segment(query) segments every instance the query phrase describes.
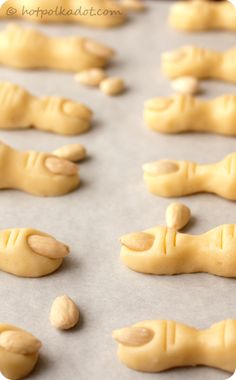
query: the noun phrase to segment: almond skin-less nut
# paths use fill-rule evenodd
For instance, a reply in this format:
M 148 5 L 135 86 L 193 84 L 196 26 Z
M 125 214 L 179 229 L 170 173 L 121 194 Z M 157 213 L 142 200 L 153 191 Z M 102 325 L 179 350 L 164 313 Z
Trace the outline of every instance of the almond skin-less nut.
M 171 161 L 165 160 L 160 160 L 160 161 L 149 163 L 143 165 L 143 172 L 151 175 L 161 175 L 170 174 L 176 172 L 179 168 L 177 164 Z
M 167 227 L 172 228 L 179 230 L 186 226 L 189 221 L 191 217 L 191 212 L 189 208 L 185 205 L 180 203 L 172 203 L 167 207 L 166 212 L 166 221 Z
M 194 77 L 188 76 L 184 77 L 181 77 L 172 81 L 171 85 L 174 90 L 182 94 L 196 94 L 200 92 L 200 87 L 198 79 Z
M 28 237 L 28 243 L 31 249 L 38 254 L 52 259 L 57 259 L 62 258 L 68 255 L 69 253 L 69 247 L 53 238 L 49 236 L 32 235 Z
M 57 149 L 52 152 L 55 156 L 71 161 L 76 162 L 83 160 L 86 156 L 86 149 L 83 145 L 79 144 L 68 144 Z
M 121 4 L 127 11 L 142 12 L 146 10 L 146 4 L 145 6 L 144 1 L 138 0 L 122 0 Z
M 77 306 L 71 298 L 70 298 L 66 295 L 62 296 L 60 296 L 55 299 L 52 305 L 50 313 L 50 319 L 52 326 L 60 330 L 67 330 L 73 328 L 79 321 L 79 310 Z
M 10 331 L 5 331 L 0 334 L 0 347 L 4 348 L 5 350 L 10 352 L 13 353 L 25 355 L 29 355 L 38 352 L 41 346 L 42 345 L 40 341 L 31 334 L 24 331 L 12 330 Z
M 68 115 L 81 118 L 85 120 L 90 120 L 93 114 L 93 111 L 89 108 L 83 105 L 78 103 L 74 103 L 70 101 L 66 101 L 63 105 L 62 108 L 63 112 Z
M 104 70 L 97 68 L 92 68 L 94 69 L 90 69 L 82 71 L 75 76 L 75 79 L 82 84 L 85 85 L 89 86 L 98 87 L 102 81 L 103 80 L 106 78 L 106 74 Z
M 142 232 L 136 232 L 138 233 L 133 233 L 122 236 L 120 240 L 122 245 L 123 245 L 130 249 L 137 251 L 145 251 L 151 248 L 153 244 L 154 240 L 154 236 L 148 233 Z
M 154 335 L 154 331 L 150 329 L 145 327 L 129 327 L 113 331 L 112 336 L 117 342 L 127 346 L 139 347 L 144 345 L 151 341 Z
M 84 44 L 85 50 L 93 55 L 106 59 L 112 58 L 113 57 L 115 53 L 114 50 L 104 45 L 89 39 L 87 39 Z
M 118 95 L 124 92 L 125 88 L 125 84 L 123 80 L 123 79 L 116 77 L 111 77 L 104 79 L 100 84 L 100 90 L 107 95 L 112 96 Z
M 68 176 L 72 176 L 77 174 L 78 170 L 78 166 L 74 163 L 70 161 L 67 161 L 67 160 L 55 157 L 50 157 L 45 160 L 45 165 L 49 171 L 55 174 Z

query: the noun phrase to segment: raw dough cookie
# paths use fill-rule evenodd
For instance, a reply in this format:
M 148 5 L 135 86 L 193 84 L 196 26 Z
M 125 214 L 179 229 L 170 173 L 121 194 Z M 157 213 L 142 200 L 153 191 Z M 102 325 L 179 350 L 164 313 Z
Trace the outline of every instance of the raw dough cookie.
M 35 152 L 34 151 L 26 152 L 20 152 L 3 143 L 0 143 L 0 189 L 15 188 L 35 195 L 44 196 L 59 196 L 71 192 L 79 186 L 80 179 L 77 165 L 69 161 L 62 159 L 51 154 Z
M 162 69 L 165 75 L 170 78 L 176 78 L 184 76 L 193 76 L 202 79 L 217 79 L 229 82 L 236 83 L 236 48 L 233 48 L 224 52 L 219 52 L 192 46 L 186 46 L 175 51 L 167 52 L 162 55 Z
M 161 372 L 175 367 L 196 366 L 201 365 L 218 368 L 230 372 L 234 372 L 236 360 L 236 320 L 226 320 L 212 325 L 209 329 L 203 330 L 199 330 L 174 321 L 157 320 L 155 321 L 146 321 L 138 323 L 130 327 L 113 331 L 113 338 L 118 341 L 119 345 L 118 354 L 120 360 L 129 367 L 135 370 L 146 372 Z
M 201 235 L 195 236 L 177 232 L 174 228 L 170 228 L 159 226 L 149 229 L 144 232 L 140 232 L 124 235 L 121 239 L 122 248 L 121 249 L 121 259 L 124 264 L 134 271 L 151 274 L 164 275 L 171 275 L 185 273 L 191 273 L 204 272 L 226 277 L 236 277 L 236 225 L 232 224 L 230 225 L 222 225 Z
M 8 0 L 0 9 L 0 18 L 10 19 L 8 18 L 21 18 L 36 22 L 54 22 L 52 23 L 61 22 L 63 23 L 68 22 L 77 22 L 88 26 L 105 28 L 114 27 L 124 23 L 126 20 L 126 15 L 125 8 L 120 5 L 117 1 L 111 0 L 34 0 L 32 3 L 32 0 Z M 54 14 L 48 14 L 50 10 L 55 10 Z M 31 14 L 27 14 L 26 10 L 31 11 Z M 43 11 L 37 13 L 38 8 Z M 8 10 L 14 8 L 12 13 Z M 23 6 L 25 11 L 23 15 Z M 63 9 L 63 15 L 60 9 Z M 36 10 L 34 12 L 30 10 Z
M 0 231 L 0 270 L 22 277 L 41 277 L 54 272 L 60 267 L 63 261 L 63 258 L 69 254 L 69 248 L 49 235 L 33 229 L 27 228 L 14 228 Z
M 64 98 L 54 97 L 41 97 L 39 98 L 32 95 L 23 88 L 17 85 L 7 82 L 0 82 L 0 105 L 1 109 L 0 118 L 0 129 L 25 129 L 31 127 L 64 135 L 74 135 L 79 134 L 85 131 L 90 127 L 92 114 L 91 110 L 82 104 Z
M 190 95 L 175 95 L 169 98 L 156 98 L 149 100 L 145 103 L 144 118 L 147 125 L 152 129 L 159 132 L 168 133 L 176 133 L 188 131 L 193 131 L 212 132 L 227 135 L 236 135 L 236 95 L 225 95 L 212 100 L 204 100 L 198 99 Z
M 176 2 L 171 8 L 169 20 L 170 25 L 174 28 L 179 30 L 188 31 L 201 31 L 214 29 L 229 30 L 236 31 L 236 12 L 233 7 L 228 1 L 224 1 L 216 2 L 204 0 L 192 0 L 194 1 L 182 2 L 184 1 Z
M 199 165 L 194 162 L 186 161 L 162 160 L 146 164 L 143 166 L 144 174 L 144 180 L 149 191 L 154 194 L 165 197 L 179 197 L 200 192 L 205 192 L 214 193 L 224 198 L 236 201 L 236 153 L 232 153 L 227 156 L 221 161 L 217 163 L 205 165 Z
M 15 24 L 10 24 L 5 31 L 0 32 L 0 63 L 4 65 L 20 69 L 29 69 L 44 68 L 75 72 L 90 68 L 99 67 L 105 67 L 115 52 L 113 50 L 90 39 L 77 37 L 50 37 L 37 30 L 31 29 L 27 29 Z
M 39 350 L 41 346 L 41 342 L 31 334 L 23 330 L 11 325 L 4 324 L 0 324 L 0 372 L 9 379 L 15 380 L 22 379 L 29 375 L 33 370 L 38 360 Z

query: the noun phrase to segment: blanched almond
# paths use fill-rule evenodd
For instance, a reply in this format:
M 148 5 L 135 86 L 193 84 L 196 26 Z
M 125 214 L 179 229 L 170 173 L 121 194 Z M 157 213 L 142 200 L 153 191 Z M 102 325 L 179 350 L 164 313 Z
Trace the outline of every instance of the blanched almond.
M 176 91 L 182 94 L 196 94 L 200 92 L 200 85 L 198 79 L 194 77 L 188 76 L 184 76 L 186 77 L 181 77 L 172 81 L 172 88 Z
M 166 221 L 167 227 L 172 228 L 176 228 L 174 229 L 179 230 L 182 229 L 188 223 L 191 217 L 191 212 L 189 208 L 185 205 L 180 203 L 172 203 L 167 207 L 166 212 Z
M 124 8 L 129 11 L 140 12 L 142 12 L 146 10 L 146 6 L 142 0 L 122 0 L 122 2 L 121 3 Z
M 100 90 L 107 95 L 112 96 L 118 95 L 124 92 L 125 88 L 125 84 L 123 80 L 123 79 L 116 77 L 111 77 L 104 79 L 100 84 Z
M 156 238 L 152 235 L 148 233 L 142 232 L 136 232 L 138 233 L 133 233 L 122 236 L 120 240 L 122 245 L 123 245 L 132 250 L 139 251 L 145 251 L 151 248 L 155 239 Z
M 127 327 L 129 328 L 125 328 L 113 331 L 112 336 L 117 342 L 126 346 L 133 346 L 135 347 L 142 346 L 150 342 L 153 338 L 154 334 L 153 330 L 150 329 L 145 327 Z
M 57 259 L 62 258 L 68 255 L 69 254 L 69 250 L 68 246 L 67 246 L 53 238 L 49 236 L 32 235 L 28 237 L 28 243 L 32 250 L 38 254 L 52 259 Z
M 72 176 L 77 174 L 78 170 L 78 166 L 70 161 L 68 161 L 64 159 L 54 157 L 50 157 L 45 160 L 45 165 L 49 171 L 50 171 L 55 174 L 68 176 Z
M 13 330 L 9 331 L 5 331 L 0 334 L 0 347 L 4 348 L 7 351 L 18 354 L 27 355 L 33 354 L 39 351 L 39 350 L 41 346 L 42 345 L 40 341 L 31 334 L 24 331 Z
M 86 149 L 83 145 L 79 144 L 68 144 L 57 149 L 52 152 L 54 155 L 67 160 L 70 161 L 77 162 L 83 160 L 86 156 Z
M 106 59 L 108 59 L 112 58 L 115 53 L 114 50 L 104 45 L 92 40 L 88 39 L 86 39 L 84 43 L 85 50 L 93 55 Z
M 52 325 L 56 328 L 62 330 L 67 330 L 73 328 L 79 321 L 79 310 L 77 306 L 71 298 L 70 298 L 66 295 L 58 297 L 54 300 L 54 301 L 51 308 L 50 315 L 50 320 Z
M 177 164 L 171 161 L 165 160 L 160 160 L 160 161 L 149 163 L 143 165 L 143 171 L 148 174 L 153 175 L 161 175 L 170 174 L 176 172 L 179 168 Z
M 97 68 L 92 68 L 94 69 L 90 69 L 82 71 L 75 76 L 75 79 L 82 84 L 89 86 L 93 86 L 96 87 L 106 78 L 106 74 L 104 70 Z
M 79 103 L 76 103 L 71 101 L 67 101 L 62 105 L 62 109 L 65 114 L 72 117 L 80 118 L 86 120 L 90 120 L 93 114 L 93 111 L 89 108 Z
M 162 59 L 163 61 L 176 62 L 180 60 L 185 57 L 189 49 L 189 47 L 185 47 L 178 50 L 171 51 L 165 52 L 162 55 Z

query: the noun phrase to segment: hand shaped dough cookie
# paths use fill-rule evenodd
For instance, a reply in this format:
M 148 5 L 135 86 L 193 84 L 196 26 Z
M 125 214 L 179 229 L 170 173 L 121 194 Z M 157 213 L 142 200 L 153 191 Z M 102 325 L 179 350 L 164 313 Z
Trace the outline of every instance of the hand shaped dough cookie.
M 176 2 L 171 8 L 169 19 L 169 23 L 173 28 L 184 31 L 201 31 L 214 29 L 223 30 L 227 30 L 236 31 L 236 12 L 231 4 L 227 1 L 214 2 L 207 0 L 194 0 L 192 1 L 184 2 L 182 1 Z
M 222 225 L 201 235 L 195 236 L 177 232 L 175 229 L 159 226 L 149 229 L 144 232 L 140 232 L 124 235 L 121 239 L 122 248 L 121 249 L 121 259 L 124 264 L 134 271 L 151 274 L 164 275 L 171 275 L 185 273 L 191 273 L 204 272 L 225 277 L 236 277 L 236 225 Z
M 175 51 L 167 52 L 162 55 L 162 69 L 165 75 L 169 78 L 176 78 L 184 76 L 192 76 L 201 79 L 217 79 L 229 82 L 236 83 L 236 48 L 233 48 L 224 52 L 218 52 L 192 46 L 186 46 Z
M 144 180 L 149 191 L 154 194 L 164 197 L 179 197 L 200 192 L 206 192 L 213 193 L 230 200 L 236 200 L 236 153 L 232 153 L 227 156 L 221 161 L 215 164 L 201 165 L 188 161 L 161 160 L 143 165 L 144 175 Z
M 0 143 L 0 189 L 7 189 L 12 188 L 21 190 L 39 196 L 59 196 L 71 192 L 79 186 L 80 179 L 78 173 L 78 169 L 77 165 L 69 161 L 62 159 L 51 154 L 34 152 L 20 152 L 3 143 Z
M 42 22 L 46 23 L 51 22 L 55 23 L 59 22 L 63 23 L 68 22 L 77 22 L 87 26 L 106 28 L 118 26 L 124 23 L 126 19 L 125 9 L 115 0 L 38 0 L 14 0 L 8 0 L 0 9 L 0 18 L 9 19 L 10 17 L 15 18 L 21 18 L 36 22 Z M 8 9 L 11 7 L 17 10 L 15 14 L 10 15 Z M 56 10 L 53 14 L 48 15 L 50 10 Z M 36 12 L 38 8 L 43 12 Z M 36 10 L 34 14 L 31 10 Z M 62 8 L 63 12 L 60 11 Z
M 212 132 L 227 135 L 236 135 L 236 95 L 225 95 L 212 100 L 201 100 L 189 95 L 174 95 L 169 98 L 156 98 L 149 100 L 145 103 L 144 118 L 147 125 L 153 130 L 164 133 L 177 133 L 189 131 L 193 131 Z
M 69 254 L 69 248 L 49 235 L 33 229 L 27 228 L 15 228 L 11 229 L 0 231 L 0 270 L 17 276 L 26 277 L 41 277 L 55 272 L 61 265 L 63 261 L 63 258 Z
M 24 129 L 34 127 L 41 130 L 54 132 L 63 135 L 74 135 L 79 134 L 85 131 L 90 127 L 92 112 L 90 109 L 83 105 L 67 99 L 56 97 L 44 97 L 38 98 L 32 95 L 20 86 L 7 82 L 0 82 L 0 105 L 1 109 L 0 118 L 0 129 Z
M 47 36 L 41 32 L 33 29 L 27 29 L 15 24 L 8 26 L 6 30 L 0 32 L 0 64 L 20 69 L 32 69 L 43 68 L 60 70 L 72 72 L 76 72 L 87 69 L 97 67 L 105 67 L 115 52 L 111 49 L 87 38 L 73 37 L 51 37 Z
M 140 371 L 147 372 L 161 372 L 175 367 L 196 366 L 201 365 L 218 368 L 230 372 L 234 372 L 236 360 L 236 320 L 226 320 L 212 325 L 209 329 L 203 330 L 199 330 L 174 321 L 158 320 L 140 322 L 130 327 L 113 331 L 113 338 L 119 343 L 118 356 L 121 361 L 130 368 Z
M 23 330 L 11 325 L 4 324 L 0 324 L 0 372 L 9 379 L 13 380 L 17 380 L 22 379 L 29 375 L 33 370 L 38 360 L 39 350 L 41 346 L 41 342 L 31 334 Z

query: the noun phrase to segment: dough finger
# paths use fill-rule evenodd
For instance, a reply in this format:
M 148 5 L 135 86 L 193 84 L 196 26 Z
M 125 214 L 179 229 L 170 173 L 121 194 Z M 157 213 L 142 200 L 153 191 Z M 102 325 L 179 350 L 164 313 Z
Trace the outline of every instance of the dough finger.
M 0 270 L 22 277 L 41 277 L 54 272 L 60 267 L 64 259 L 69 253 L 69 248 L 49 235 L 34 229 L 26 228 L 14 228 L 0 231 Z
M 143 165 L 144 177 L 145 184 L 150 192 L 156 195 L 167 197 L 178 197 L 201 192 L 206 192 L 213 193 L 230 200 L 236 200 L 236 153 L 231 153 L 218 163 L 204 165 L 200 165 L 194 162 L 188 161 L 161 160 Z
M 135 370 L 146 372 L 160 372 L 177 367 L 194 366 L 203 366 L 213 367 L 230 372 L 234 372 L 236 359 L 236 320 L 226 320 L 213 325 L 208 329 L 202 331 L 174 321 L 160 320 L 153 321 L 144 321 L 127 328 L 113 331 L 113 338 L 119 343 L 118 354 L 119 359 L 126 365 Z

